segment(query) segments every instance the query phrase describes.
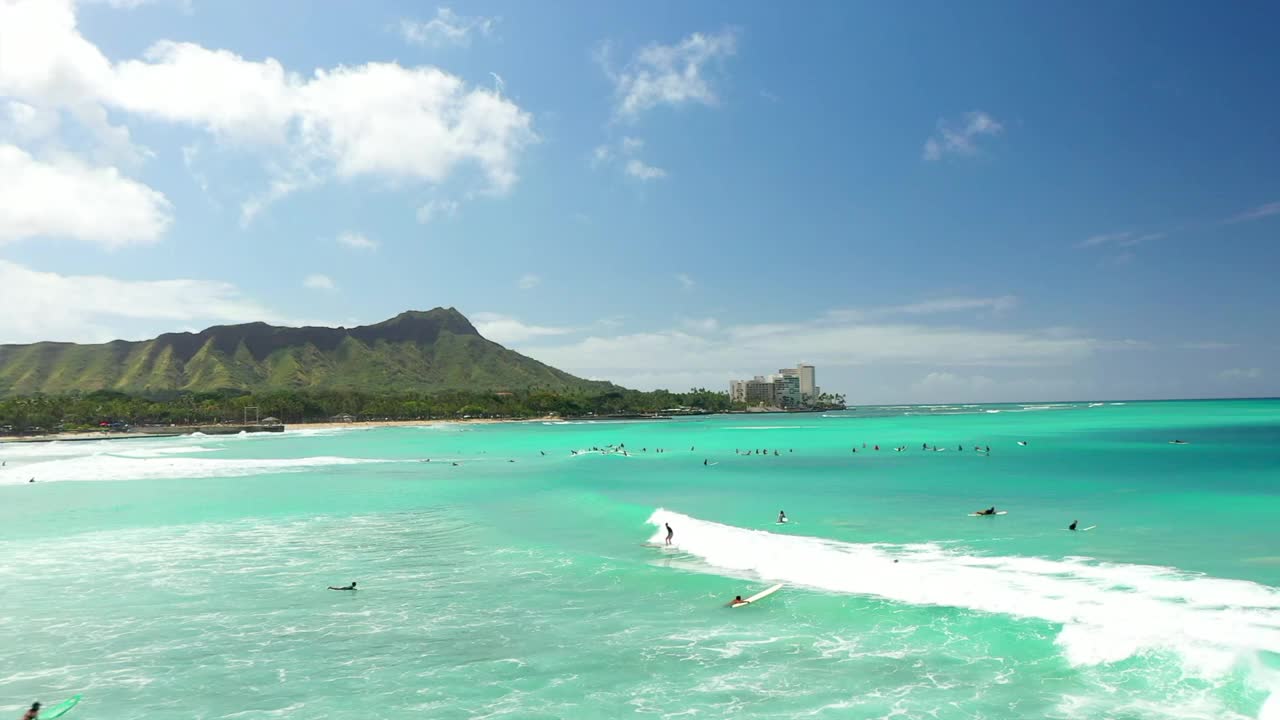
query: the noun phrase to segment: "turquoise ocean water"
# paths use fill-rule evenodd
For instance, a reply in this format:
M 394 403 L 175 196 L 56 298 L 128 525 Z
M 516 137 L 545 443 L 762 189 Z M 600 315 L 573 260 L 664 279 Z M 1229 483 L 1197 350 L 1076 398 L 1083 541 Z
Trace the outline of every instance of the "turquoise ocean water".
M 1002 718 L 1280 718 L 1280 620 L 1280 401 L 1181 402 L 869 408 L 828 414 L 735 416 L 643 422 L 530 423 L 289 432 L 281 436 L 198 437 L 0 446 L 0 713 L 17 717 L 28 702 L 85 694 L 69 718 L 555 718 L 672 717 L 997 719 Z M 758 605 L 729 611 L 723 603 L 779 581 L 787 587 Z M 652 547 L 663 521 L 675 528 L 674 548 Z M 991 504 L 1009 512 L 996 518 L 967 515 Z M 325 590 L 356 579 L 356 594 Z M 589 450 L 624 443 L 628 455 Z M 1077 518 L 1088 533 L 1065 530 Z M 780 509 L 794 522 L 774 524 Z

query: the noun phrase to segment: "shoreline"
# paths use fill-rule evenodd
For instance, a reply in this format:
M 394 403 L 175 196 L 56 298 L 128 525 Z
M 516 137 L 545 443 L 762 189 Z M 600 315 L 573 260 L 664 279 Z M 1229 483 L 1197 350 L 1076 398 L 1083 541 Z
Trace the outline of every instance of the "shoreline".
M 664 415 L 637 415 L 562 417 L 553 415 L 529 418 L 469 418 L 414 420 L 355 420 L 347 422 L 330 420 L 311 422 L 283 423 L 284 431 L 307 429 L 370 429 L 396 427 L 423 427 L 444 424 L 500 424 L 507 423 L 595 421 L 600 422 L 646 420 L 669 420 L 682 417 L 704 417 L 718 415 L 742 415 L 797 414 L 833 411 L 828 409 L 783 410 L 764 410 L 729 411 L 721 413 L 707 413 Z M 95 431 L 58 433 L 30 436 L 0 436 L 0 445 L 11 443 L 74 442 L 139 439 L 144 438 L 180 437 L 189 435 L 208 425 L 166 426 L 162 432 L 109 432 Z

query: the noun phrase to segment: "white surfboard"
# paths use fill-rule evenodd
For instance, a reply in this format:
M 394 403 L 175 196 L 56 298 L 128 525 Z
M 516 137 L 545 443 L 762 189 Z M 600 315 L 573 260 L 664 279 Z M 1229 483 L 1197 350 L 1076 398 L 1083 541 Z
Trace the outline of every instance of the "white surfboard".
M 760 600 L 774 593 L 784 586 L 781 584 L 776 584 L 746 599 L 742 602 L 731 605 L 731 607 L 736 608 L 750 604 Z
M 979 516 L 984 517 L 992 515 L 988 513 L 979 513 L 975 512 L 970 514 L 970 516 Z M 993 515 L 1006 515 L 1008 511 L 998 511 Z
M 1081 531 L 1088 531 L 1093 529 L 1097 527 L 1096 525 L 1093 525 L 1082 529 Z

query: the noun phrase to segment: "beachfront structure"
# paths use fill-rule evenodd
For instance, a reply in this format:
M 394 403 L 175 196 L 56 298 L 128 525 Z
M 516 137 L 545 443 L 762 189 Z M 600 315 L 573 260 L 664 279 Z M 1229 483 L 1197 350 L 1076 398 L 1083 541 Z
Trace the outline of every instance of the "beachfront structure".
M 816 401 L 820 391 L 815 384 L 815 371 L 814 366 L 801 363 L 795 368 L 780 369 L 778 373 L 765 376 L 756 376 L 750 380 L 730 380 L 730 401 L 752 405 L 766 405 L 784 408 L 798 408 L 813 405 Z
M 755 405 L 773 405 L 777 403 L 775 387 L 772 381 L 762 376 L 757 376 L 750 380 L 735 380 L 730 382 L 730 393 L 731 401 Z

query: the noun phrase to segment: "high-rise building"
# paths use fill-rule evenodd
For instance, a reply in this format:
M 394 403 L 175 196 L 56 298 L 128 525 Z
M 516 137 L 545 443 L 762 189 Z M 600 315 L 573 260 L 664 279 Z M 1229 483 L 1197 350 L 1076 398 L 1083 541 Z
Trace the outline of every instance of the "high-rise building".
M 731 380 L 729 391 L 731 401 L 753 405 L 768 405 L 785 408 L 798 408 L 811 405 L 816 401 L 819 391 L 814 383 L 815 371 L 813 365 L 799 364 L 796 368 L 782 368 L 775 374 L 767 376 L 756 376 L 751 380 Z
M 800 392 L 804 402 L 809 403 L 816 401 L 820 389 L 816 386 L 816 373 L 815 368 L 812 364 L 798 363 L 797 367 L 799 378 Z

